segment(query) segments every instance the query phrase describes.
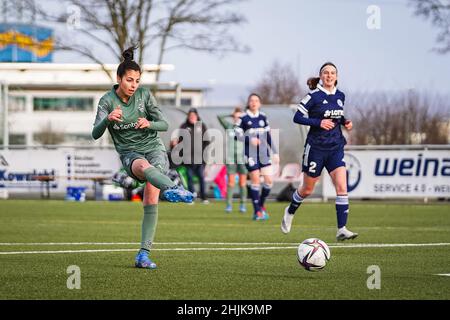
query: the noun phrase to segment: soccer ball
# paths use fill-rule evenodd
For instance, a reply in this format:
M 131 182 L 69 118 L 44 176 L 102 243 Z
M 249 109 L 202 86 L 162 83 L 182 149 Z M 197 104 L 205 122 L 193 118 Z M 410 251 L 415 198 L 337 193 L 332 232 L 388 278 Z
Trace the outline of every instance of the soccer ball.
M 330 250 L 327 244 L 323 241 L 319 239 L 315 238 L 310 238 L 303 241 L 299 246 L 297 251 L 297 255 L 298 261 L 306 270 L 311 271 L 318 271 L 324 268 L 327 262 L 331 256 Z

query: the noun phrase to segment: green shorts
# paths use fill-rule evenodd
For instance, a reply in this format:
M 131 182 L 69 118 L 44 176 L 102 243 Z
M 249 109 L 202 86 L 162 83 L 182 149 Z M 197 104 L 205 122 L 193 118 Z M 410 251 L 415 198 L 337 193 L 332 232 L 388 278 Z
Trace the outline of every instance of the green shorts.
M 168 157 L 166 152 L 159 150 L 155 150 L 144 154 L 136 152 L 131 151 L 120 154 L 120 159 L 122 163 L 124 168 L 129 176 L 136 180 L 141 182 L 145 182 L 134 175 L 131 170 L 134 160 L 139 159 L 144 159 L 148 161 L 152 166 L 160 170 L 163 174 L 167 174 L 169 171 L 169 166 L 170 168 Z
M 227 174 L 237 174 L 235 173 L 243 174 L 247 174 L 248 172 L 246 167 L 245 164 L 227 164 L 226 166 L 227 170 Z

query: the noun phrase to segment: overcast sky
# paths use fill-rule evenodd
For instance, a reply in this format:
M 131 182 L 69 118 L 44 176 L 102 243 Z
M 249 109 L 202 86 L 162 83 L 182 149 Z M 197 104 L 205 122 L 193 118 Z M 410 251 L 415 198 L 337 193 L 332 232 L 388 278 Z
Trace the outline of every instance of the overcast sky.
M 238 28 L 235 32 L 237 39 L 251 47 L 252 51 L 248 54 L 231 54 L 222 59 L 192 51 L 174 51 L 167 55 L 164 62 L 175 65 L 175 71 L 164 74 L 162 80 L 177 81 L 185 85 L 207 86 L 217 90 L 208 97 L 213 104 L 235 104 L 271 64 L 275 60 L 291 64 L 303 84 L 309 76 L 316 75 L 321 64 L 326 61 L 332 61 L 339 67 L 340 87 L 348 91 L 403 90 L 412 88 L 433 92 L 450 93 L 450 54 L 440 55 L 430 50 L 434 47 L 437 31 L 430 22 L 413 15 L 413 8 L 408 5 L 408 0 L 375 1 L 365 0 L 251 0 L 239 6 L 239 11 L 247 17 L 248 23 Z M 371 16 L 366 12 L 370 5 L 376 5 L 380 10 L 380 29 L 371 30 L 366 25 Z M 74 54 L 55 53 L 55 62 L 73 62 Z M 104 60 L 108 59 L 107 53 L 102 53 Z

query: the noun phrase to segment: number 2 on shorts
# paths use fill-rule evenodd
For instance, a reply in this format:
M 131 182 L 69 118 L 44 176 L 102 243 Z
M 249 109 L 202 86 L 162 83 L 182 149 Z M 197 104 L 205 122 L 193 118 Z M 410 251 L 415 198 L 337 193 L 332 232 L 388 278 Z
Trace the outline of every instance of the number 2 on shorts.
M 317 163 L 313 161 L 311 161 L 309 165 L 309 172 L 312 173 L 316 173 L 316 171 Z

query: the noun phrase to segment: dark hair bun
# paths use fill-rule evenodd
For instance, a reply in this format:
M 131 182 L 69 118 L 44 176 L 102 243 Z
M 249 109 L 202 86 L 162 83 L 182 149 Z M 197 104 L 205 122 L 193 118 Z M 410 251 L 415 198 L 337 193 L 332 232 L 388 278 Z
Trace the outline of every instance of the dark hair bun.
M 318 84 L 320 80 L 320 78 L 316 77 L 312 77 L 307 80 L 307 84 L 310 90 L 312 90 L 316 89 Z
M 136 49 L 135 46 L 133 46 L 126 49 L 122 54 L 122 58 L 123 56 L 124 61 L 130 61 L 134 60 L 134 50 Z

